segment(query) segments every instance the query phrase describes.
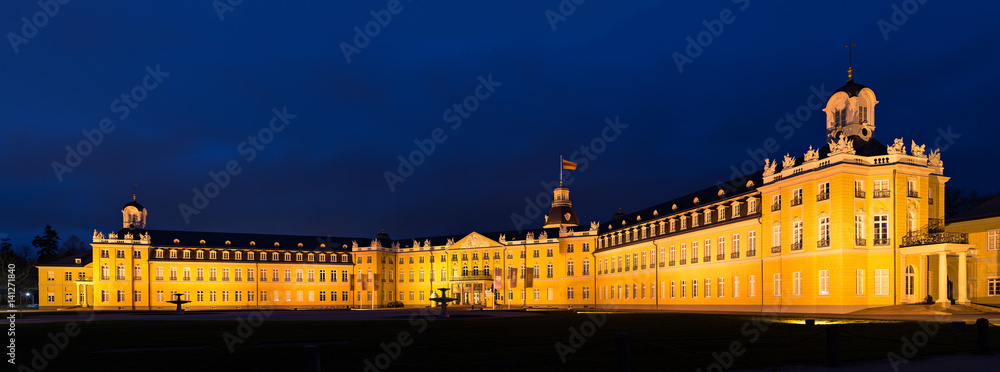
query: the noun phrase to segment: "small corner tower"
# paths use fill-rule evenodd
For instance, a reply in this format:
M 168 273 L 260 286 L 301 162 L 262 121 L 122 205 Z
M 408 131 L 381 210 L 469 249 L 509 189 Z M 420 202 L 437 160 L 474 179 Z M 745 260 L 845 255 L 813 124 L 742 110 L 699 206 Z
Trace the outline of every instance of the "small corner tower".
M 562 171 L 565 169 L 572 170 L 576 170 L 576 163 L 561 159 L 560 174 L 560 182 L 559 186 L 553 190 L 553 199 L 549 213 L 545 217 L 545 221 L 544 228 L 574 227 L 579 225 L 579 220 L 577 215 L 572 208 L 572 204 L 569 198 L 569 190 L 563 185 L 562 178 Z
M 837 141 L 841 137 L 847 138 L 855 136 L 866 142 L 871 139 L 875 128 L 874 117 L 874 107 L 878 102 L 872 90 L 863 85 L 855 83 L 853 76 L 853 69 L 850 65 L 847 71 L 848 79 L 845 85 L 835 90 L 828 100 L 827 105 L 823 110 L 826 114 L 826 127 L 827 141 Z M 853 48 L 854 44 L 849 44 L 848 48 Z M 853 50 L 847 56 L 853 56 Z
M 132 229 L 145 229 L 146 224 L 147 210 L 140 204 L 136 200 L 136 195 L 133 193 L 133 200 L 125 204 L 121 210 L 123 218 L 123 228 Z

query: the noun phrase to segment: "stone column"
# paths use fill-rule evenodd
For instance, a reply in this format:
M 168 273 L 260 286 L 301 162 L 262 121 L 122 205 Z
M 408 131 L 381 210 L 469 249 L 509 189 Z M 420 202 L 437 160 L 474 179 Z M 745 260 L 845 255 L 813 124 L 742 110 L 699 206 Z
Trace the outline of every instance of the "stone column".
M 918 270 L 915 281 L 916 288 L 915 292 L 918 297 L 914 300 L 918 302 L 923 302 L 926 298 L 929 292 L 928 283 L 928 269 L 927 264 L 928 256 L 921 254 L 919 257 Z
M 967 296 L 967 252 L 963 251 L 958 253 L 959 257 L 958 264 L 958 279 L 956 284 L 958 287 L 958 297 L 956 302 L 960 304 L 968 304 L 969 300 Z
M 938 294 L 936 303 L 947 306 L 951 304 L 947 297 L 947 252 L 939 252 L 938 255 L 939 263 Z

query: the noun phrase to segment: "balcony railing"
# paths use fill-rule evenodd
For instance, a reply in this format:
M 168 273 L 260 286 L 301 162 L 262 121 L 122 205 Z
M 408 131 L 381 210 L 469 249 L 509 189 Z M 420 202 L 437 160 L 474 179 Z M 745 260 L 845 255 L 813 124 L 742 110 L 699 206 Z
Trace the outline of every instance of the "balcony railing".
M 681 259 L 679 262 L 680 265 L 685 265 L 687 262 L 687 260 L 685 259 Z
M 756 255 L 756 251 L 754 250 L 748 250 L 746 256 L 749 257 L 755 257 Z M 780 247 L 779 250 L 780 252 Z
M 665 265 L 665 263 L 664 262 L 660 262 L 659 265 L 659 267 L 664 267 Z
M 830 196 L 828 191 L 825 191 L 818 194 L 817 195 L 817 201 L 821 201 L 828 200 Z
M 876 198 L 889 198 L 891 195 L 891 190 L 887 189 L 878 189 L 873 191 L 873 197 Z
M 736 252 L 731 252 L 730 257 L 732 259 L 738 259 L 740 256 L 740 252 L 738 251 L 734 251 Z
M 891 243 L 891 238 L 877 238 L 873 239 L 873 244 L 876 246 L 883 246 L 890 245 Z
M 854 245 L 861 247 L 868 245 L 868 240 L 864 238 L 855 238 L 854 241 Z
M 802 250 L 803 246 L 802 242 L 791 243 L 790 249 L 791 251 L 795 251 Z
M 792 198 L 790 204 L 792 206 L 797 206 L 802 204 L 803 203 L 803 199 L 800 197 L 794 197 L 796 198 Z
M 779 211 L 781 206 L 780 207 L 780 203 L 774 203 L 773 205 L 772 203 L 771 210 L 772 212 Z
M 675 261 L 671 260 L 673 261 L 669 261 L 668 264 L 670 266 L 675 266 Z
M 968 244 L 968 233 L 948 232 L 938 232 L 936 233 L 921 233 L 917 234 L 911 233 L 903 237 L 902 247 L 936 244 L 952 243 L 959 244 Z
M 916 190 L 907 190 L 907 196 L 909 197 L 918 198 L 918 191 Z
M 717 254 L 716 259 L 718 261 L 724 260 L 725 258 L 725 254 L 723 253 L 719 254 Z
M 101 280 L 110 280 L 110 277 L 108 276 L 101 276 Z
M 491 276 L 487 275 L 468 275 L 464 276 L 456 276 L 452 277 L 451 281 L 463 281 L 484 280 L 490 280 L 494 279 Z
M 817 247 L 820 248 L 825 248 L 830 247 L 830 240 L 828 239 L 822 239 L 817 241 Z
M 856 189 L 855 192 L 855 197 L 858 198 L 864 198 L 866 197 L 866 193 L 865 190 L 860 189 Z
M 781 248 L 780 245 L 778 246 L 773 246 L 771 249 L 771 253 L 777 254 L 781 252 Z
M 711 262 L 711 256 L 710 256 L 707 255 L 702 258 L 702 262 Z
M 158 276 L 154 278 L 156 279 L 154 280 L 160 281 L 164 280 L 164 277 L 162 276 Z
M 699 262 L 699 258 L 697 257 L 692 257 L 690 261 L 693 265 L 694 264 Z

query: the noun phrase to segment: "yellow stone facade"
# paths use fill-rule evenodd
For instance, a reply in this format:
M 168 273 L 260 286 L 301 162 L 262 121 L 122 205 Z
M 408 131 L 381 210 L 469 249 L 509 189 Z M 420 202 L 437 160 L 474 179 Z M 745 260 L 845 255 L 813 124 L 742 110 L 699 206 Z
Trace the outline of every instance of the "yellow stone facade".
M 824 148 L 766 163 L 762 171 L 629 214 L 619 213 L 609 221 L 577 227 L 566 187 L 556 189 L 558 213 L 548 215 L 545 229 L 395 240 L 382 233 L 374 239 L 342 238 L 320 245 L 315 237 L 157 231 L 145 229 L 146 210 L 133 201 L 123 208 L 123 229 L 114 235 L 95 232 L 91 262 L 39 266 L 41 308 L 87 306 L 102 310 L 174 310 L 172 293 L 183 293 L 187 309 L 251 309 L 261 307 L 306 309 L 385 307 L 397 300 L 408 306 L 431 306 L 441 287 L 460 304 L 490 308 L 576 308 L 819 313 L 842 313 L 873 307 L 922 302 L 928 298 L 944 307 L 955 302 L 998 303 L 997 233 L 1000 229 L 1000 216 L 959 222 L 943 230 L 945 183 L 940 155 L 912 142 L 909 153 L 900 138 L 888 147 L 873 139 L 875 94 L 852 80 L 832 95 L 826 107 L 828 136 Z M 566 221 L 555 220 L 565 212 Z

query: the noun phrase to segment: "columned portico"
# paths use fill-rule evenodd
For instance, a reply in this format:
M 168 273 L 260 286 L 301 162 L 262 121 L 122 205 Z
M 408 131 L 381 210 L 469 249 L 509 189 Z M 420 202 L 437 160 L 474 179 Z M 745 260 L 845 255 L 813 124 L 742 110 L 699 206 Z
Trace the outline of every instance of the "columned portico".
M 950 278 L 953 285 L 953 289 L 956 304 L 969 304 L 967 289 L 968 285 L 967 274 L 967 263 L 968 249 L 973 246 L 967 244 L 944 243 L 905 247 L 900 248 L 900 255 L 906 263 L 906 256 L 915 255 L 919 256 L 919 271 L 916 278 L 914 292 L 917 296 L 913 302 L 921 302 L 930 294 L 936 304 L 946 307 L 952 305 L 948 295 L 949 276 L 948 263 L 949 256 L 956 258 L 953 262 L 956 266 Z M 931 256 L 936 256 L 937 265 L 930 264 Z M 937 283 L 931 282 L 936 275 Z M 900 271 L 905 273 L 905 269 Z

